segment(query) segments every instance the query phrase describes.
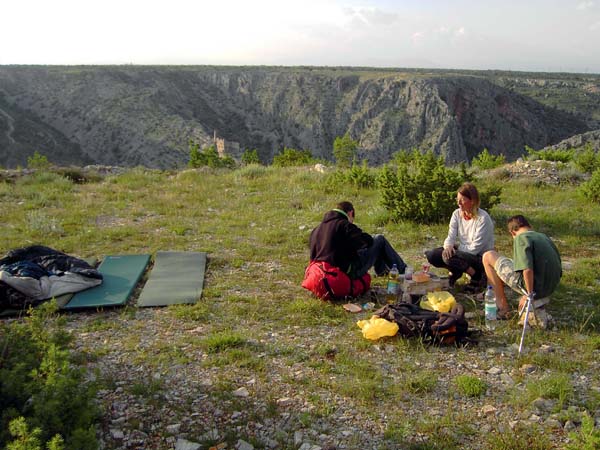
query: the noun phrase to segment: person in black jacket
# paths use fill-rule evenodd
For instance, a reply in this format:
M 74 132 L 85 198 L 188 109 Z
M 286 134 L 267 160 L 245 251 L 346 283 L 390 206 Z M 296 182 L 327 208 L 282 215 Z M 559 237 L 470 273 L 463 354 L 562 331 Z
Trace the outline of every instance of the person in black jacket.
M 374 267 L 375 273 L 379 276 L 386 274 L 395 263 L 400 273 L 404 273 L 406 265 L 402 259 L 383 235 L 376 235 L 372 236 L 364 232 L 353 223 L 355 219 L 355 211 L 351 202 L 343 201 L 338 204 L 336 208 L 326 213 L 321 223 L 310 233 L 310 261 L 324 261 L 334 266 L 338 267 L 352 278 L 359 278 L 368 272 L 369 268 Z

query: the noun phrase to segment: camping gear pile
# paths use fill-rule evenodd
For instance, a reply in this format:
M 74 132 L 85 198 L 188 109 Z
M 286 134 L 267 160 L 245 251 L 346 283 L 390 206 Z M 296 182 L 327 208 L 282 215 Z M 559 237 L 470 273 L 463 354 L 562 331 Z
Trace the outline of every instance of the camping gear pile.
M 34 305 L 44 300 L 62 295 L 81 291 L 101 284 L 103 280 L 102 274 L 85 261 L 45 246 L 35 245 L 12 250 L 0 260 L 0 310 L 7 309 L 23 309 L 30 305 Z
M 427 343 L 445 345 L 452 344 L 461 345 L 471 341 L 468 337 L 468 324 L 464 316 L 464 307 L 459 303 L 455 303 L 450 312 L 442 312 L 426 310 L 412 303 L 403 302 L 387 305 L 374 312 L 374 316 L 396 324 L 398 328 L 397 334 L 407 338 L 418 337 Z M 375 337 L 375 333 L 371 330 L 369 339 L 377 339 L 382 336 Z M 366 330 L 362 326 L 363 336 Z
M 138 298 L 137 307 L 164 306 L 174 304 L 195 303 L 202 295 L 207 256 L 205 252 L 171 251 L 157 251 L 152 269 L 148 271 L 151 259 L 151 254 L 107 255 L 96 270 L 90 263 L 95 264 L 96 258 L 85 261 L 48 247 L 37 245 L 13 250 L 0 260 L 0 317 L 18 314 L 23 310 L 54 297 L 60 310 L 75 310 L 122 306 L 127 303 L 147 272 L 147 278 Z

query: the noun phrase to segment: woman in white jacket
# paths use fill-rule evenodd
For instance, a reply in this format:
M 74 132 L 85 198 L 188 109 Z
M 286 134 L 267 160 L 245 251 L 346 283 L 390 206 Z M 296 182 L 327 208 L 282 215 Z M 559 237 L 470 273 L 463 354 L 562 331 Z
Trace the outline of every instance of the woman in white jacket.
M 457 191 L 457 203 L 459 208 L 454 211 L 450 221 L 448 235 L 444 242 L 443 247 L 436 248 L 424 253 L 431 266 L 448 268 L 450 288 L 466 272 L 471 280 L 466 290 L 474 291 L 485 287 L 486 277 L 482 262 L 482 254 L 494 248 L 494 225 L 491 218 L 487 212 L 479 207 L 480 203 L 479 193 L 473 184 L 466 182 Z

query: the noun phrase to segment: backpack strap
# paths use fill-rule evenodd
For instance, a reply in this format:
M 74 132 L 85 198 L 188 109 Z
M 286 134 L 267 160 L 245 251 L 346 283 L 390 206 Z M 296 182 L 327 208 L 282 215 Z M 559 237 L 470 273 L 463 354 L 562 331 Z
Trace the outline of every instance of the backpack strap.
M 322 261 L 320 264 L 318 263 L 315 265 L 323 272 L 324 276 L 322 281 L 329 296 L 332 300 L 336 299 L 341 297 L 335 295 L 327 278 L 327 276 L 335 277 L 337 278 L 342 271 L 338 267 L 338 271 L 329 271 L 324 268 Z M 349 279 L 349 283 L 350 289 L 349 296 L 352 297 L 353 295 L 353 284 L 351 279 Z
M 323 285 L 324 285 L 329 297 L 332 299 L 336 298 L 335 297 L 333 292 L 327 279 L 327 277 L 323 277 L 322 282 L 323 280 Z

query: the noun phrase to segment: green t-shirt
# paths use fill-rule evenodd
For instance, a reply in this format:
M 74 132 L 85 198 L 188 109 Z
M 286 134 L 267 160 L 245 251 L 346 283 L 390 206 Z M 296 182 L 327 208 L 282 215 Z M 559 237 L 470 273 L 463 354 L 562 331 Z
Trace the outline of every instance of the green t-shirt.
M 562 275 L 561 259 L 558 251 L 555 245 L 545 234 L 534 231 L 526 231 L 516 236 L 513 245 L 513 251 L 514 271 L 522 271 L 525 269 L 533 269 L 534 273 L 534 289 L 536 294 L 536 298 L 542 298 L 550 295 L 555 289 L 559 282 Z

